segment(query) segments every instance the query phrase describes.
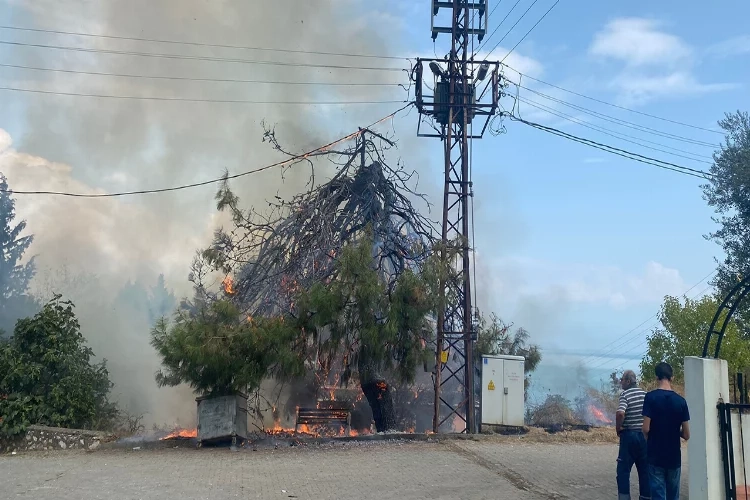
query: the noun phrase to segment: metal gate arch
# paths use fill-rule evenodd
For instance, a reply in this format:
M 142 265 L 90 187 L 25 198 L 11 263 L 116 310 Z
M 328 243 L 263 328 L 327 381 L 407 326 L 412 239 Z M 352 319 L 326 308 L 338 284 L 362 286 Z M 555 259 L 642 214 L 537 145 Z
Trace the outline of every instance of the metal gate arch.
M 716 345 L 714 350 L 713 357 L 718 359 L 720 352 L 721 344 L 728 324 L 740 304 L 750 292 L 750 275 L 743 279 L 726 295 L 715 314 L 706 337 L 703 350 L 702 357 L 706 358 L 709 357 L 709 352 L 711 339 L 715 336 L 717 337 Z M 727 314 L 722 318 L 724 311 Z
M 743 383 L 743 374 L 737 374 L 735 381 L 735 401 L 739 387 L 739 402 L 731 403 L 727 401 L 720 400 L 717 406 L 719 422 L 725 485 L 725 496 L 727 500 L 734 500 L 738 499 L 737 468 L 738 464 L 735 463 L 735 451 L 733 427 L 733 415 L 737 415 L 743 472 L 743 476 L 746 481 L 744 436 L 743 429 L 743 415 L 750 415 L 750 403 L 746 383 Z M 714 316 L 705 340 L 702 357 L 708 358 L 712 338 L 716 336 L 716 342 L 713 353 L 713 358 L 719 358 L 722 341 L 729 323 L 740 305 L 750 293 L 750 275 L 738 282 L 725 297 L 719 306 Z M 745 498 L 748 498 L 747 485 L 743 485 Z

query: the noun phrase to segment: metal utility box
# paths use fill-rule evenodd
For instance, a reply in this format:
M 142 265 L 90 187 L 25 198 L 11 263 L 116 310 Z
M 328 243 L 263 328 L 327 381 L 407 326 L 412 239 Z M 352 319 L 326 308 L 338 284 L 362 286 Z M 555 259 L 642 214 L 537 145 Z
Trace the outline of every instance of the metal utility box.
M 525 403 L 524 398 L 524 368 L 525 358 L 518 356 L 498 356 L 482 356 L 481 377 L 482 382 L 481 401 L 481 424 L 487 425 L 524 426 Z
M 196 399 L 198 419 L 197 432 L 198 443 L 231 440 L 235 445 L 238 438 L 243 440 L 247 438 L 248 419 L 247 414 L 247 395 L 240 393 L 234 395 L 214 397 L 200 397 Z

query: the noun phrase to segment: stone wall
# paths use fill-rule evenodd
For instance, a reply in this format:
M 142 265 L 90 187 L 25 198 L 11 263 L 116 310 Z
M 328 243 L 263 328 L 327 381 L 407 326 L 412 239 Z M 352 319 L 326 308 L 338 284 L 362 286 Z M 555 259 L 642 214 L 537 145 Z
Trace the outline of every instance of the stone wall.
M 5 440 L 0 438 L 0 453 L 7 453 L 15 451 L 48 450 L 59 450 L 76 449 L 95 450 L 103 443 L 113 440 L 113 436 L 102 432 L 60 428 L 33 425 L 28 427 L 26 434 L 14 440 Z

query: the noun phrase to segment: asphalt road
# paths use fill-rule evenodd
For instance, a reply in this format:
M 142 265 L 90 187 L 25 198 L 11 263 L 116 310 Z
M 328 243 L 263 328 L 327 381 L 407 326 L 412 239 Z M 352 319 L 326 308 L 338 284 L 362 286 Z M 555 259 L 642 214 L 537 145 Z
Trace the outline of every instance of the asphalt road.
M 232 452 L 227 449 L 201 449 L 173 448 L 163 449 L 31 452 L 0 456 L 0 499 L 25 498 L 67 500 L 119 499 L 172 500 L 255 498 L 270 499 L 357 499 L 370 500 L 448 499 L 539 500 L 556 499 L 599 500 L 616 497 L 615 478 L 616 445 L 610 444 L 544 444 L 507 441 L 447 441 L 439 442 L 358 442 L 325 446 L 287 447 Z M 687 498 L 687 469 L 683 467 L 683 498 Z

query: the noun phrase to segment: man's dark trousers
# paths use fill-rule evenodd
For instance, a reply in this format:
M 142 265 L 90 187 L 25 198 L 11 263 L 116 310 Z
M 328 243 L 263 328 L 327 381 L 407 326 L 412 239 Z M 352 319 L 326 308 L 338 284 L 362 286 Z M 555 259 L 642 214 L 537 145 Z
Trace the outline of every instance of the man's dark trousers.
M 649 475 L 647 457 L 647 449 L 646 440 L 641 430 L 630 429 L 626 429 L 621 432 L 620 437 L 619 455 L 617 461 L 617 474 L 618 500 L 630 500 L 630 475 L 633 465 L 635 465 L 638 473 L 640 494 L 640 500 L 650 499 Z

